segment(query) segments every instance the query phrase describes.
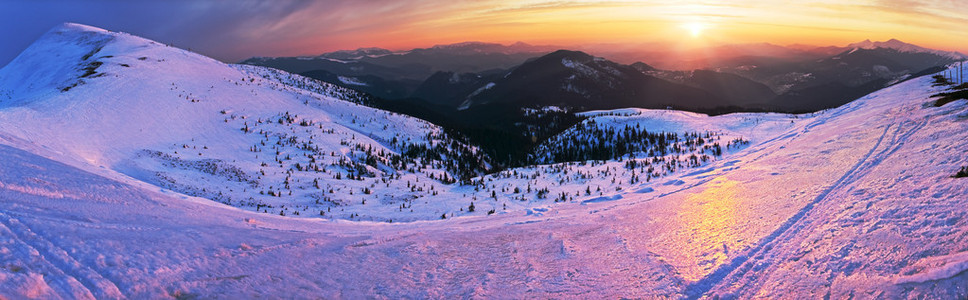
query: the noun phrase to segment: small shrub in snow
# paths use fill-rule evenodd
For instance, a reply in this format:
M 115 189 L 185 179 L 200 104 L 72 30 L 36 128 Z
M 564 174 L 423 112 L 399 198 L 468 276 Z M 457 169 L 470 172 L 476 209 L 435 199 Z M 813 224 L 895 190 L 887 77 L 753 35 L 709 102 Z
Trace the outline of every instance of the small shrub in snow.
M 966 167 L 963 167 L 952 177 L 957 178 L 961 178 L 968 177 L 968 166 L 964 166 Z

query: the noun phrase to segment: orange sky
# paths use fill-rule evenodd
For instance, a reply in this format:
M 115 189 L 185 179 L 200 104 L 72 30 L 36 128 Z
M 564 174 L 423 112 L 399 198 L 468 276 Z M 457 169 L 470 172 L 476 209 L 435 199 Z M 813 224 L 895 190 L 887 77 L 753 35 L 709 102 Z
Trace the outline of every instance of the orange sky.
M 538 45 L 554 45 L 572 49 L 592 49 L 591 44 L 614 44 L 634 51 L 653 50 L 657 41 L 663 43 L 658 50 L 671 50 L 729 43 L 811 44 L 821 46 L 842 46 L 867 39 L 883 41 L 893 38 L 930 48 L 968 52 L 968 3 L 963 0 L 816 0 L 796 1 L 778 0 L 580 1 L 558 0 L 296 0 L 250 1 L 193 0 L 189 1 L 0 1 L 0 36 L 4 36 L 4 46 L 0 48 L 0 65 L 5 64 L 47 30 L 63 22 L 76 22 L 137 35 L 185 48 L 228 62 L 236 62 L 252 56 L 317 55 L 329 51 L 367 47 L 380 47 L 398 50 L 469 41 L 497 42 L 507 44 L 520 41 Z
M 844 45 L 866 39 L 885 40 L 893 38 L 931 48 L 968 52 L 968 9 L 965 4 L 954 0 L 927 1 L 909 0 L 823 1 L 773 1 L 755 0 L 733 1 L 507 1 L 497 0 L 475 1 L 444 1 L 406 0 L 393 2 L 379 1 L 336 4 L 321 2 L 307 9 L 305 14 L 295 13 L 274 28 L 281 29 L 300 24 L 328 28 L 314 31 L 306 28 L 307 39 L 294 40 L 283 49 L 275 49 L 290 54 L 316 54 L 327 51 L 371 46 L 395 49 L 403 49 L 466 41 L 481 41 L 507 43 L 522 41 L 534 44 L 575 45 L 594 43 L 636 43 L 665 42 L 677 45 L 700 46 L 709 44 L 766 42 L 783 45 L 796 43 L 820 45 Z M 326 17 L 324 22 L 312 22 L 313 14 L 328 7 L 344 16 L 337 19 Z M 704 28 L 694 36 L 690 26 Z

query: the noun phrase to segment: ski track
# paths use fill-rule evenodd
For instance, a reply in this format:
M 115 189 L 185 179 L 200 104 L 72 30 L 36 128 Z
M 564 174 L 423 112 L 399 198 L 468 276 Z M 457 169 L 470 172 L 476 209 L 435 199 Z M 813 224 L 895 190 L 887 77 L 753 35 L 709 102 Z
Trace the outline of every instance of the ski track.
M 730 285 L 722 284 L 721 289 L 731 288 L 730 293 L 739 295 L 743 297 L 753 297 L 763 283 L 775 270 L 768 267 L 785 258 L 778 255 L 767 256 L 763 254 L 778 248 L 785 248 L 798 247 L 807 236 L 799 233 L 815 228 L 822 218 L 804 218 L 802 223 L 796 226 L 797 230 L 789 232 L 783 239 L 776 239 L 775 246 L 771 246 L 759 255 L 765 259 L 756 264 L 756 272 L 751 272 L 744 274 L 740 274 L 740 278 L 733 279 Z M 909 119 L 900 125 L 896 122 L 890 125 L 894 128 L 890 142 L 880 151 L 875 154 L 870 153 L 853 169 L 845 174 L 845 180 L 824 194 L 824 199 L 830 199 L 835 197 L 830 197 L 851 188 L 851 184 L 865 177 L 882 162 L 902 147 L 909 138 L 927 125 L 927 121 L 918 122 L 910 125 L 910 129 L 902 130 L 903 126 L 911 122 Z M 885 134 L 877 141 L 880 145 L 889 128 L 885 128 Z M 779 253 L 794 253 L 781 250 L 775 250 Z M 820 207 L 823 203 L 817 202 L 815 207 Z M 821 213 L 811 210 L 810 214 Z M 872 152 L 876 151 L 878 146 L 873 147 Z
M 802 128 L 795 128 L 765 140 L 722 159 L 716 166 L 704 166 L 706 169 L 695 171 L 692 173 L 681 175 L 680 179 L 693 176 L 712 173 L 716 172 L 714 176 L 697 177 L 699 180 L 693 183 L 688 184 L 678 189 L 659 194 L 650 198 L 619 203 L 589 211 L 589 213 L 596 213 L 613 209 L 620 207 L 633 206 L 643 203 L 659 199 L 701 186 L 712 181 L 718 176 L 726 175 L 730 171 L 739 169 L 741 167 L 733 167 L 735 159 L 749 157 L 759 153 L 759 155 L 748 160 L 743 160 L 747 164 L 755 162 L 774 153 L 776 151 L 766 151 L 770 149 L 782 149 L 801 136 L 807 133 L 813 128 L 826 123 L 831 119 L 829 117 L 815 120 Z M 775 143 L 784 140 L 782 145 L 777 146 Z M 840 113 L 834 113 L 830 117 L 842 115 Z M 629 189 L 642 187 L 642 185 L 629 187 Z M 646 184 L 643 186 L 651 186 L 651 184 Z M 727 158 L 733 158 L 729 161 Z
M 870 150 L 852 167 L 841 177 L 777 228 L 774 232 L 767 236 L 745 253 L 733 259 L 702 279 L 686 287 L 685 292 L 689 299 L 694 299 L 721 294 L 744 297 L 752 297 L 771 272 L 764 272 L 779 260 L 784 252 L 775 250 L 782 247 L 792 247 L 799 244 L 794 241 L 805 237 L 800 232 L 808 232 L 819 219 L 806 218 L 833 195 L 845 188 L 849 188 L 851 183 L 864 177 L 884 160 L 902 147 L 907 139 L 927 125 L 927 121 L 915 122 L 908 120 L 899 123 L 895 121 L 887 125 Z M 902 130 L 903 125 L 914 123 L 910 129 Z M 808 131 L 813 126 L 807 126 L 799 135 Z M 890 143 L 885 143 L 885 139 L 890 136 Z M 889 146 L 878 151 L 884 145 Z
M 758 143 L 728 157 L 723 157 L 721 164 L 716 166 L 709 166 L 705 169 L 682 175 L 680 179 L 692 176 L 713 173 L 715 172 L 716 176 L 697 177 L 698 181 L 685 185 L 681 188 L 659 194 L 653 197 L 630 201 L 623 202 L 607 201 L 613 205 L 606 206 L 589 211 L 589 215 L 610 210 L 621 207 L 628 207 L 659 199 L 701 186 L 714 180 L 718 176 L 727 175 L 729 171 L 738 170 L 741 167 L 734 167 L 732 163 L 735 159 L 749 157 L 759 153 L 759 155 L 748 160 L 744 160 L 747 164 L 755 162 L 774 153 L 776 151 L 766 151 L 770 149 L 782 149 L 801 136 L 807 133 L 813 128 L 826 123 L 829 119 L 825 118 L 823 119 L 815 120 L 802 128 L 790 130 Z M 775 143 L 782 140 L 785 140 L 782 145 L 777 146 Z M 644 185 L 639 185 L 628 188 L 640 188 Z M 835 116 L 841 115 L 838 113 L 832 115 Z M 728 160 L 725 158 L 733 158 L 733 160 Z M 643 186 L 651 186 L 651 184 L 646 184 Z
M 69 255 L 66 251 L 34 232 L 25 224 L 5 213 L 0 212 L 0 230 L 9 232 L 14 240 L 28 249 L 32 249 L 39 254 L 39 258 L 49 266 L 55 274 L 55 279 L 48 282 L 53 284 L 55 289 L 60 291 L 64 295 L 94 299 L 126 299 L 115 284 L 92 269 L 87 267 Z

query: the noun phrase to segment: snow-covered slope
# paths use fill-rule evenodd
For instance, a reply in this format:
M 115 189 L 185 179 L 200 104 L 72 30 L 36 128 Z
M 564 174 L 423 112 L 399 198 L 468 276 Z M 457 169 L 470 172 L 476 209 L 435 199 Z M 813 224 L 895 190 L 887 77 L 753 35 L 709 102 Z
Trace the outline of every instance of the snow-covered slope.
M 107 74 L 50 97 L 18 98 L 0 110 L 0 290 L 0 297 L 75 298 L 317 298 L 697 298 L 705 295 L 750 298 L 963 298 L 968 290 L 968 218 L 968 179 L 950 177 L 968 161 L 968 103 L 962 99 L 936 108 L 929 96 L 947 88 L 933 86 L 930 77 L 910 80 L 833 109 L 810 115 L 738 114 L 713 117 L 671 111 L 625 110 L 588 113 L 603 128 L 645 127 L 654 132 L 711 132 L 725 140 L 738 136 L 750 142 L 698 167 L 679 169 L 656 180 L 629 182 L 628 160 L 655 158 L 638 155 L 628 158 L 535 166 L 474 178 L 484 185 L 436 187 L 440 198 L 464 205 L 474 200 L 479 210 L 442 221 L 402 223 L 331 221 L 252 212 L 156 187 L 157 183 L 117 174 L 134 174 L 154 160 L 130 156 L 146 146 L 120 139 L 117 149 L 99 141 L 79 142 L 57 132 L 70 129 L 86 136 L 109 127 L 89 121 L 92 130 L 71 129 L 56 120 L 82 117 L 89 98 L 64 96 L 88 87 L 104 87 L 98 99 L 118 104 L 100 80 L 111 79 L 112 69 L 97 69 Z M 160 141 L 159 150 L 215 157 L 221 142 L 252 146 L 251 133 L 235 137 L 242 123 L 257 119 L 255 98 L 297 108 L 307 106 L 302 100 L 321 99 L 318 122 L 327 117 L 340 122 L 339 111 L 363 108 L 288 85 L 259 90 L 258 83 L 280 82 L 271 74 L 212 63 L 213 67 L 240 78 L 238 97 L 255 90 L 261 97 L 245 98 L 246 107 L 213 106 L 210 112 L 220 117 L 211 126 L 228 119 L 230 129 L 207 141 L 205 132 L 179 141 L 204 140 L 211 152 Z M 201 107 L 216 95 L 191 91 L 201 102 L 175 97 L 189 108 Z M 3 85 L 12 94 L 40 95 L 43 91 L 26 92 Z M 552 197 L 537 199 L 535 190 L 547 187 Z M 562 204 L 551 199 L 561 191 L 570 198 Z M 93 149 L 93 161 L 76 149 Z M 157 109 L 158 115 L 173 113 L 164 104 Z M 80 111 L 57 110 L 58 105 L 71 105 Z M 346 128 L 366 129 L 351 119 Z M 254 130 L 285 130 L 262 125 Z M 125 127 L 108 132 L 128 134 Z M 304 107 L 298 115 L 312 116 Z
M 0 72 L 0 93 L 8 98 L 0 102 L 0 131 L 54 151 L 58 160 L 101 167 L 171 190 L 267 213 L 308 215 L 331 218 L 377 220 L 409 220 L 435 218 L 466 203 L 439 203 L 402 214 L 401 204 L 435 194 L 432 190 L 466 174 L 483 169 L 487 163 L 482 157 L 475 161 L 476 149 L 450 140 L 439 127 L 421 120 L 352 103 L 357 95 L 338 87 L 264 67 L 227 65 L 197 54 L 122 33 L 117 33 L 75 24 L 65 24 L 48 32 Z

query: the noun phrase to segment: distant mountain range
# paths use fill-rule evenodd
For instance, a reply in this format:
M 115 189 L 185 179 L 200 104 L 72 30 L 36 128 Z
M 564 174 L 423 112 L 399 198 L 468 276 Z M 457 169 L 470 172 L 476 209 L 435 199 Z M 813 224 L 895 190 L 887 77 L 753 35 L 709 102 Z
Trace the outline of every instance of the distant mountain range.
M 668 60 L 624 65 L 576 51 L 554 52 L 555 46 L 535 46 L 519 42 L 511 45 L 470 42 L 399 51 L 376 48 L 365 48 L 332 52 L 313 57 L 251 58 L 242 63 L 278 68 L 388 99 L 416 98 L 424 102 L 455 108 L 498 102 L 516 102 L 522 107 L 549 105 L 559 105 L 582 109 L 634 106 L 651 108 L 669 106 L 703 112 L 721 113 L 726 106 L 738 110 L 809 111 L 833 107 L 928 69 L 968 58 L 965 54 L 929 49 L 892 39 L 884 42 L 863 41 L 843 47 L 819 47 L 800 45 L 785 47 L 766 43 L 718 46 L 686 53 L 695 59 L 683 64 L 704 66 L 700 70 L 686 71 L 657 67 L 667 65 Z M 653 76 L 682 86 L 675 86 L 650 80 Z M 613 52 L 608 57 L 622 56 Z M 645 73 L 646 78 L 632 73 Z M 712 53 L 714 58 L 701 53 Z
M 529 59 L 556 50 L 556 47 L 529 45 L 521 42 L 509 45 L 477 42 L 467 42 L 447 45 L 438 45 L 428 48 L 421 48 L 404 51 L 394 51 L 378 48 L 365 48 L 332 52 L 310 57 L 257 57 L 244 60 L 242 64 L 266 66 L 304 75 L 346 87 L 366 92 L 382 98 L 400 98 L 409 96 L 425 80 L 436 72 L 442 71 L 459 72 L 485 73 L 489 71 L 509 69 Z M 344 76 L 342 81 L 333 76 Z
M 896 39 L 891 39 L 884 42 L 873 42 L 868 39 L 864 41 L 856 43 L 853 43 L 847 46 L 848 49 L 852 49 L 857 48 L 870 50 L 879 48 L 892 49 L 908 53 L 924 53 L 935 54 L 935 55 L 948 57 L 957 60 L 961 60 L 968 59 L 968 55 L 959 52 L 936 50 L 926 48 L 911 44 L 905 43 Z
M 648 108 L 671 108 L 711 114 L 745 111 L 807 112 L 840 106 L 859 97 L 916 76 L 938 71 L 942 66 L 967 58 L 964 54 L 929 49 L 893 40 L 884 42 L 863 41 L 843 47 L 783 46 L 768 44 L 725 45 L 691 52 L 695 58 L 683 64 L 703 68 L 685 71 L 667 68 L 669 61 L 636 62 L 628 65 L 579 51 L 557 50 L 550 46 L 534 46 L 522 43 L 507 45 L 471 42 L 402 51 L 371 48 L 332 52 L 312 57 L 251 58 L 242 63 L 277 68 L 377 96 L 378 107 L 419 117 L 447 127 L 480 134 L 478 143 L 486 143 L 491 135 L 509 136 L 514 141 L 508 149 L 526 149 L 531 143 L 556 133 L 579 120 L 573 112 L 631 107 Z M 679 61 L 684 57 L 668 54 L 670 61 Z M 615 52 L 605 52 L 610 57 L 618 57 Z M 714 58 L 701 53 L 714 53 Z
M 767 43 L 734 44 L 688 49 L 678 49 L 671 51 L 659 45 L 650 45 L 646 47 L 621 47 L 617 45 L 592 45 L 582 46 L 580 50 L 618 62 L 623 63 L 646 62 L 659 69 L 676 70 L 713 69 L 733 64 L 737 61 L 743 61 L 752 58 L 766 58 L 796 61 L 809 61 L 831 56 L 857 48 L 869 49 L 880 48 L 894 49 L 903 52 L 919 52 L 936 54 L 958 60 L 968 58 L 965 54 L 957 52 L 936 50 L 905 43 L 894 39 L 883 42 L 872 42 L 868 40 L 843 46 L 820 46 L 800 44 L 795 44 L 784 46 Z
M 935 72 L 945 65 L 964 59 L 959 53 L 928 51 L 907 51 L 912 47 L 905 47 L 900 49 L 879 47 L 865 48 L 856 47 L 843 49 L 836 54 L 811 60 L 782 59 L 767 57 L 749 57 L 735 60 L 716 69 L 720 72 L 736 74 L 767 85 L 778 95 L 769 102 L 768 110 L 799 112 L 811 111 L 839 106 L 861 96 L 926 72 Z M 899 41 L 893 45 L 902 45 Z
M 647 107 L 656 108 L 670 106 L 679 106 L 696 109 L 704 107 L 715 106 L 724 100 L 701 89 L 686 86 L 655 78 L 629 66 L 622 65 L 578 51 L 560 50 L 529 61 L 500 76 L 492 76 L 488 82 L 478 81 L 473 90 L 460 96 L 449 104 L 460 109 L 489 104 L 495 104 L 539 108 L 547 106 L 555 106 L 578 110 L 603 109 L 622 107 Z M 451 82 L 447 81 L 444 88 Z

